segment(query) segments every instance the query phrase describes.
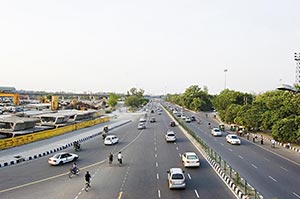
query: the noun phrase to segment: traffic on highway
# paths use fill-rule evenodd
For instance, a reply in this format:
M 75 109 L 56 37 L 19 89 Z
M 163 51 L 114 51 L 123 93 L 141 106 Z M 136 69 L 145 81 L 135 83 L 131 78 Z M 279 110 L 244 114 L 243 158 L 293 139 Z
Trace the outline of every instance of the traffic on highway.
M 178 126 L 170 126 L 171 117 L 162 109 L 160 104 L 155 103 L 147 105 L 156 111 L 152 112 L 143 112 L 132 114 L 132 122 L 108 132 L 107 138 L 111 135 L 118 138 L 118 142 L 107 145 L 100 135 L 81 144 L 81 150 L 75 151 L 72 147 L 53 155 L 45 156 L 34 160 L 7 167 L 1 168 L 0 196 L 4 199 L 13 198 L 106 198 L 202 198 L 237 198 L 233 192 L 228 188 L 198 150 L 183 133 Z M 75 161 L 80 173 L 71 177 L 67 177 Z M 165 136 L 171 129 L 177 140 L 167 141 Z M 86 187 L 85 178 L 87 170 L 91 174 L 90 187 Z M 140 130 L 136 128 L 142 117 L 147 128 Z M 118 164 L 117 158 L 120 152 L 122 153 L 123 165 Z M 109 164 L 110 152 L 112 156 L 112 165 Z M 150 122 L 151 117 L 155 117 L 155 122 Z M 102 128 L 103 124 L 98 126 L 92 128 Z

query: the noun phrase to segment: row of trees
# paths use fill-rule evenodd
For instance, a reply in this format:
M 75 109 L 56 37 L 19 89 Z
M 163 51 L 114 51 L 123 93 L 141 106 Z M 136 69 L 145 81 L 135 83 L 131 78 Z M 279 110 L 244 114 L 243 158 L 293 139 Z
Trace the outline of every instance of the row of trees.
M 212 104 L 212 96 L 208 94 L 207 86 L 206 88 L 205 86 L 203 90 L 198 86 L 197 85 L 193 85 L 188 88 L 187 88 L 183 94 L 168 94 L 166 97 L 166 101 L 168 101 L 174 103 L 191 110 L 198 111 L 210 111 L 213 109 Z
M 227 89 L 223 90 L 220 94 L 212 96 L 208 94 L 207 89 L 202 89 L 194 85 L 186 89 L 186 91 L 182 94 L 167 95 L 166 100 L 192 110 L 197 111 L 208 111 L 213 109 L 217 110 L 221 119 L 228 124 L 233 123 L 244 126 L 249 130 L 258 131 L 272 132 L 272 136 L 278 141 L 285 142 L 300 143 L 300 93 L 293 93 L 286 91 L 280 91 L 278 90 L 266 92 L 258 95 L 244 93 Z

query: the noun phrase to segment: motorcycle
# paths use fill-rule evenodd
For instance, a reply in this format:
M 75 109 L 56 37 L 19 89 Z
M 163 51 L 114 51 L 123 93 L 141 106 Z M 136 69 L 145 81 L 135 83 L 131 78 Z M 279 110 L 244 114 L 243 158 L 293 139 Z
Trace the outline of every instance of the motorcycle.
M 79 142 L 74 142 L 73 145 L 73 147 L 75 151 L 79 151 L 81 148 L 81 146 Z
M 80 171 L 79 168 L 75 167 L 77 168 L 72 169 L 74 168 L 71 168 L 69 174 L 68 173 L 69 178 L 72 178 L 75 174 L 76 176 L 79 175 Z

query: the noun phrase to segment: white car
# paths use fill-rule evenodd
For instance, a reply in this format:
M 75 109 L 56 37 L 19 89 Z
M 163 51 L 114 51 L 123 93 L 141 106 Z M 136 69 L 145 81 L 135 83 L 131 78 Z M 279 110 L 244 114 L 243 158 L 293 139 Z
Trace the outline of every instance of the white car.
M 186 117 L 185 120 L 188 124 L 189 123 L 191 122 L 191 118 L 190 117 Z
M 213 128 L 211 131 L 211 135 L 214 136 L 222 136 L 222 133 L 220 129 L 218 128 Z
M 192 152 L 186 152 L 182 154 L 182 162 L 185 168 L 186 167 L 199 167 L 200 165 L 200 161 L 196 153 Z
M 175 142 L 176 140 L 176 136 L 174 132 L 172 131 L 168 131 L 165 136 L 166 143 L 167 142 Z
M 140 118 L 140 120 L 138 121 L 142 122 L 146 122 L 146 118 Z
M 226 137 L 226 141 L 231 144 L 241 145 L 239 144 L 241 144 L 241 140 L 239 139 L 237 135 L 233 134 L 228 134 Z
M 181 188 L 185 189 L 186 184 L 185 180 L 184 171 L 183 172 L 181 168 L 172 168 L 167 171 L 168 175 L 168 184 L 170 189 L 175 188 Z
M 107 145 L 111 145 L 115 144 L 119 142 L 119 139 L 114 135 L 110 135 L 106 136 L 106 137 L 104 141 L 104 144 Z
M 65 152 L 60 152 L 62 153 L 58 153 L 48 159 L 48 163 L 52 165 L 62 165 L 62 164 L 77 160 L 80 157 L 76 154 Z
M 145 123 L 141 122 L 138 124 L 138 130 L 141 130 L 146 128 Z

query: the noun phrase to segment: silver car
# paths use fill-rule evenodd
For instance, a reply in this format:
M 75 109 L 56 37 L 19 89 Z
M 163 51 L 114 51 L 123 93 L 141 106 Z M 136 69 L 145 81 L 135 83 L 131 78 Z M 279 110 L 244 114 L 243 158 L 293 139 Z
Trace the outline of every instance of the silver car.
M 172 168 L 167 171 L 168 175 L 168 184 L 170 189 L 176 188 L 180 188 L 185 189 L 186 184 L 185 180 L 184 171 L 183 172 L 181 168 Z

